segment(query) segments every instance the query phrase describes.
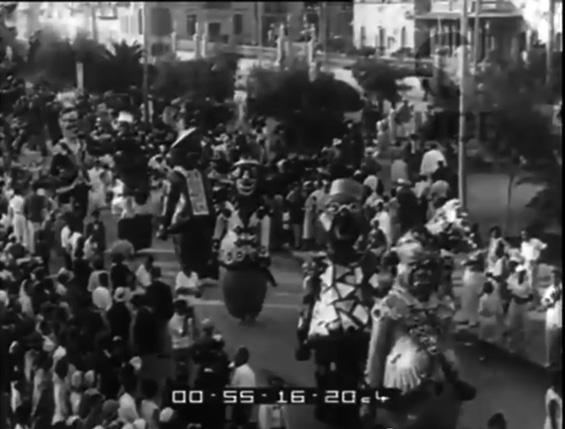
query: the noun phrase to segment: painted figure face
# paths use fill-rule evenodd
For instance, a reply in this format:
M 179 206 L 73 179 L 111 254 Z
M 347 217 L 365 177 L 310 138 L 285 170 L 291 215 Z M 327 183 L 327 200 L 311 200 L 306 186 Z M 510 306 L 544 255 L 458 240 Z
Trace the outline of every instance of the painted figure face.
M 329 197 L 325 210 L 320 217 L 321 222 L 328 235 L 328 240 L 330 244 L 335 250 L 340 249 L 349 249 L 354 248 L 357 243 L 367 230 L 362 213 L 362 203 L 352 195 L 341 193 Z
M 78 112 L 75 110 L 68 110 L 62 112 L 60 116 L 59 121 L 62 133 L 65 138 L 71 138 L 71 139 L 76 137 L 78 132 Z
M 251 164 L 244 164 L 236 168 L 234 172 L 236 189 L 241 196 L 251 196 L 256 192 L 258 184 L 259 175 L 259 171 L 258 166 Z
M 410 266 L 410 272 L 407 286 L 410 293 L 420 300 L 424 301 L 428 300 L 432 293 L 433 293 L 440 278 L 441 267 L 437 263 L 437 262 L 431 259 L 421 259 Z

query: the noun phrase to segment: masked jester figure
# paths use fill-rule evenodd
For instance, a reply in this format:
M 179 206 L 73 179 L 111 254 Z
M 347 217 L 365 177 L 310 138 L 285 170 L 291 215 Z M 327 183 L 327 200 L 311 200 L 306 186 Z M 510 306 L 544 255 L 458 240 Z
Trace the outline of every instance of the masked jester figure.
M 260 176 L 260 164 L 252 159 L 243 159 L 235 164 L 233 174 L 236 193 L 232 203 L 226 203 L 222 212 L 218 214 L 214 236 L 220 265 L 220 284 L 223 290 L 225 305 L 232 316 L 246 322 L 252 322 L 261 312 L 266 293 L 268 283 L 275 285 L 274 279 L 268 268 L 270 262 L 269 251 L 270 217 L 259 192 Z
M 332 182 L 326 208 L 319 220 L 327 235 L 327 251 L 315 257 L 307 267 L 304 282 L 303 308 L 300 317 L 297 330 L 299 345 L 295 355 L 298 360 L 308 360 L 313 351 L 316 366 L 316 384 L 319 389 L 354 389 L 362 387 L 363 375 L 371 329 L 370 310 L 374 301 L 378 284 L 376 280 L 377 256 L 366 249 L 369 226 L 362 213 L 363 187 L 353 179 L 339 179 Z M 358 409 L 354 406 L 319 404 L 316 409 L 316 417 L 320 420 L 358 428 Z

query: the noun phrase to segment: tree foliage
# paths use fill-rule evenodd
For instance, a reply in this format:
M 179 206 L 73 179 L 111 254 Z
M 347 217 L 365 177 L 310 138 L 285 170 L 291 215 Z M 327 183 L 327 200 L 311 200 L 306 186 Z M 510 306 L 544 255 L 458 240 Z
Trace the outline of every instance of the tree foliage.
M 156 78 L 152 85 L 154 92 L 167 99 L 173 99 L 180 96 L 193 100 L 201 100 L 209 98 L 218 101 L 223 101 L 232 98 L 234 93 L 234 79 L 237 66 L 237 60 L 230 56 L 221 54 L 214 57 L 183 61 L 165 62 L 158 64 L 156 71 Z
M 306 149 L 316 149 L 330 142 L 332 138 L 339 136 L 342 130 L 343 115 L 345 112 L 358 111 L 363 108 L 363 103 L 357 91 L 345 82 L 337 80 L 330 74 L 320 73 L 315 80 L 311 81 L 308 72 L 305 68 L 297 68 L 282 71 L 259 68 L 253 68 L 250 73 L 248 80 L 248 112 L 252 115 L 270 116 L 283 123 L 289 131 L 295 134 L 287 139 L 290 145 Z
M 407 72 L 393 67 L 389 63 L 382 62 L 377 59 L 360 59 L 352 67 L 352 71 L 353 75 L 360 85 L 368 94 L 373 95 L 380 101 L 388 101 L 394 103 L 400 100 L 399 94 L 400 88 L 397 81 L 409 75 Z

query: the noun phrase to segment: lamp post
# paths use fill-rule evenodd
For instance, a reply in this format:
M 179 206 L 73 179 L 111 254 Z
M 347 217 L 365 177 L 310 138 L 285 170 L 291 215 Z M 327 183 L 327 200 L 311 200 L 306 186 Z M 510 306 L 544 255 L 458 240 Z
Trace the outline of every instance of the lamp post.
M 548 40 L 546 46 L 547 50 L 546 57 L 546 85 L 549 90 L 551 90 L 552 80 L 553 76 L 553 49 L 555 33 L 555 0 L 549 0 L 548 23 Z
M 144 114 L 145 124 L 148 125 L 151 123 L 149 103 L 149 64 L 150 34 L 148 14 L 148 3 L 143 1 L 142 6 L 143 35 L 144 50 L 143 65 L 143 80 L 142 85 Z
M 477 92 L 478 82 L 478 71 L 481 52 L 480 47 L 480 15 L 482 7 L 482 0 L 474 0 L 475 10 L 473 34 L 473 56 L 474 87 Z M 475 114 L 475 138 L 479 141 L 481 125 L 480 103 L 478 101 L 475 106 L 477 106 Z M 478 98 L 479 94 L 474 95 Z
M 466 208 L 466 153 L 465 149 L 466 115 L 466 88 L 468 72 L 467 55 L 467 50 L 468 42 L 467 38 L 468 32 L 468 19 L 467 0 L 462 0 L 461 4 L 460 31 L 460 39 L 461 43 L 460 50 L 460 71 L 461 75 L 460 80 L 459 115 L 458 146 L 458 194 L 463 208 Z

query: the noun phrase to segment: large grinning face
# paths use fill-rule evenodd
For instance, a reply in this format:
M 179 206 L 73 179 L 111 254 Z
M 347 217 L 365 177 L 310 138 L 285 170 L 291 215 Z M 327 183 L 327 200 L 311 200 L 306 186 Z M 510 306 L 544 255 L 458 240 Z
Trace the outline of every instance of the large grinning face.
M 241 196 L 251 196 L 256 192 L 258 184 L 259 175 L 259 171 L 257 167 L 252 165 L 246 166 L 241 166 L 237 168 L 234 172 L 236 189 Z

